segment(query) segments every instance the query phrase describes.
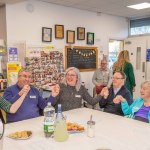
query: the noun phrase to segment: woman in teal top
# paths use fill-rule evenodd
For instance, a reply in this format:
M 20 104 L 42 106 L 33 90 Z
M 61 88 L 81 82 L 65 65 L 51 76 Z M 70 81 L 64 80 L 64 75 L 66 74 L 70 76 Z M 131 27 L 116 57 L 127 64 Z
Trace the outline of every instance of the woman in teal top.
M 142 83 L 140 93 L 141 93 L 141 97 L 138 98 L 134 100 L 134 102 L 129 106 L 127 102 L 122 96 L 118 96 L 114 99 L 114 103 L 118 104 L 118 103 L 122 102 L 121 103 L 122 110 L 124 114 L 125 115 L 130 118 L 131 118 L 145 122 L 146 122 L 150 123 L 150 81 L 144 81 L 146 82 Z
M 126 50 L 124 50 L 120 52 L 118 56 L 118 60 L 114 63 L 113 70 L 113 72 L 117 71 L 121 71 L 125 73 L 126 75 L 126 80 L 125 85 L 129 91 L 130 91 L 132 96 L 133 96 L 133 91 L 135 86 L 136 86 L 135 82 L 135 78 L 132 64 L 129 62 L 129 52 Z

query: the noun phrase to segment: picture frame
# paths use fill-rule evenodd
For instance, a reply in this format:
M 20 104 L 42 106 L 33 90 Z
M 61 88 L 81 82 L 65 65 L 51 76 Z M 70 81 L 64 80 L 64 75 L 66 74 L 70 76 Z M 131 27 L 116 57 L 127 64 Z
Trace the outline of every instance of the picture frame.
M 87 44 L 90 45 L 94 45 L 94 33 L 90 32 L 87 32 Z
M 42 27 L 42 42 L 52 42 L 52 28 L 44 27 Z
M 75 42 L 75 31 L 71 30 L 67 30 L 67 36 L 66 43 L 70 44 L 74 44 Z
M 83 27 L 77 27 L 77 40 L 85 40 L 85 28 Z
M 63 39 L 64 37 L 64 25 L 55 25 L 55 38 L 59 39 Z

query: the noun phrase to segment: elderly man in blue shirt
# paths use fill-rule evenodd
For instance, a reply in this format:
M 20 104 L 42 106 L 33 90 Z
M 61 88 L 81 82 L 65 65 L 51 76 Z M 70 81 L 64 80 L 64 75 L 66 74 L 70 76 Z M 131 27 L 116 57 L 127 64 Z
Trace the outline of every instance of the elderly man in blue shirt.
M 55 96 L 57 96 L 59 92 L 59 86 L 57 85 L 53 86 L 51 95 L 47 100 L 43 99 L 38 90 L 34 87 L 30 85 L 31 79 L 31 73 L 29 70 L 25 69 L 21 69 L 18 74 L 18 81 L 16 84 L 9 87 L 5 90 L 4 95 L 3 97 L 8 101 L 11 103 L 13 103 L 19 99 L 24 93 L 27 93 L 25 98 L 22 104 L 18 110 L 15 114 L 11 114 L 7 113 L 6 115 L 7 119 L 7 122 L 14 122 L 32 118 L 37 117 L 41 114 L 39 114 L 39 109 L 44 109 L 48 102 L 51 102 L 53 105 L 54 99 L 55 101 Z

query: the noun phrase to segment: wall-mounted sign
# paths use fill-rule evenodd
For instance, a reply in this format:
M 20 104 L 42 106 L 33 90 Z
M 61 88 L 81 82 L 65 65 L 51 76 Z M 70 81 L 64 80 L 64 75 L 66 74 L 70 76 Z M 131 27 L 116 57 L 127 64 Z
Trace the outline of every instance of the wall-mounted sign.
M 146 56 L 146 61 L 150 61 L 150 49 L 147 49 Z
M 16 83 L 18 79 L 18 73 L 21 68 L 21 63 L 19 62 L 15 62 L 17 63 L 7 63 L 7 78 L 8 84 L 9 86 L 15 84 L 16 84 Z
M 18 54 L 18 49 L 15 47 L 9 47 L 8 50 L 8 61 L 10 62 L 14 62 L 19 61 Z

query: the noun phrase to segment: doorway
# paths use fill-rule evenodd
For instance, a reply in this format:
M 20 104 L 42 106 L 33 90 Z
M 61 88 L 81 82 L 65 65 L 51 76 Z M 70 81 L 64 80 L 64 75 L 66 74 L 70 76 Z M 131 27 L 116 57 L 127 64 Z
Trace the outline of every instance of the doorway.
M 147 42 L 146 38 L 142 37 L 134 37 L 132 38 L 133 37 L 129 38 L 124 41 L 124 45 L 125 49 L 129 51 L 130 58 L 130 62 L 132 63 L 134 70 L 134 72 L 136 83 L 135 91 L 133 93 L 133 97 L 134 99 L 138 97 L 139 95 L 140 97 L 140 91 L 141 83 L 145 81 L 146 77 L 146 56 Z

